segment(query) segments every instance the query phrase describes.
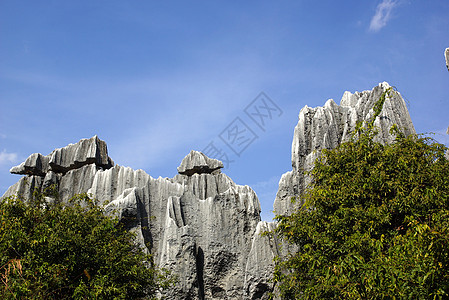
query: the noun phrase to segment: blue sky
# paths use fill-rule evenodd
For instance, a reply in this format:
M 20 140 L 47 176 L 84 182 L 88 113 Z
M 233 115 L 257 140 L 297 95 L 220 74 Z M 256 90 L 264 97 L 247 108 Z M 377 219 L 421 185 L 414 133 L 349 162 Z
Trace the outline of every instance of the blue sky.
M 21 162 L 33 152 L 48 154 L 55 148 L 97 135 L 108 143 L 109 154 L 116 163 L 145 171 L 154 177 L 173 177 L 181 160 L 191 149 L 202 150 L 211 142 L 232 160 L 224 172 L 239 184 L 247 184 L 254 188 L 261 201 L 263 218 L 268 220 L 281 174 L 291 169 L 291 142 L 299 111 L 305 105 L 316 107 L 332 97 L 338 103 L 345 90 L 360 91 L 370 89 L 384 80 L 396 87 L 406 99 L 417 132 L 435 132 L 438 141 L 449 144 L 445 131 L 449 125 L 449 73 L 445 66 L 443 51 L 449 44 L 449 0 L 423 1 L 388 0 L 370 1 L 84 1 L 39 1 L 1 0 L 0 8 L 0 194 L 21 177 L 8 173 L 10 167 Z M 257 137 L 238 156 L 220 139 L 220 135 L 238 117 Z M 243 111 L 263 91 L 280 110 L 261 128 Z

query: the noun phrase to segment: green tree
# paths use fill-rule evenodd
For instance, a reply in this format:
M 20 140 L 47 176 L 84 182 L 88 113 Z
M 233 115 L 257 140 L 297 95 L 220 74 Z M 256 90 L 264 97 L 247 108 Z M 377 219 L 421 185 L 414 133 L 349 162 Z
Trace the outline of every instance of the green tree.
M 45 201 L 43 195 L 36 194 L 34 198 L 25 201 L 14 196 L 0 200 L 0 298 L 5 299 L 133 299 L 153 296 L 158 289 L 165 287 L 168 281 L 154 266 L 150 255 L 143 252 L 133 241 L 133 235 L 125 230 L 116 219 L 105 215 L 104 208 L 85 194 L 76 196 L 68 203 L 58 203 L 50 204 Z
M 429 138 L 413 135 L 406 137 L 393 128 L 396 133 L 395 143 L 385 145 L 374 141 L 376 133 L 373 119 L 368 125 L 358 127 L 356 133 L 350 141 L 342 144 L 336 149 L 322 151 L 310 174 L 312 182 L 301 197 L 305 204 L 289 216 L 276 216 L 278 223 L 276 231 L 288 244 L 292 244 L 298 251 L 276 259 L 274 279 L 278 285 L 281 296 L 286 299 L 440 299 L 449 297 L 449 162 L 445 155 L 447 148 Z M 377 103 L 375 117 L 379 114 L 386 97 Z

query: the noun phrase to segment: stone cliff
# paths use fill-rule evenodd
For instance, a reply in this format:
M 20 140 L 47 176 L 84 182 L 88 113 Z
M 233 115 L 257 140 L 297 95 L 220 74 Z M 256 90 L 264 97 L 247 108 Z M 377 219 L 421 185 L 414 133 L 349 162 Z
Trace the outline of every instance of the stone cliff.
M 85 192 L 102 201 L 108 201 L 107 209 L 118 216 L 128 229 L 136 233 L 138 242 L 144 250 L 153 253 L 156 264 L 169 270 L 178 277 L 178 284 L 165 294 L 170 299 L 268 299 L 268 292 L 274 289 L 270 280 L 273 268 L 273 258 L 281 253 L 279 243 L 274 237 L 263 236 L 259 233 L 275 229 L 275 223 L 260 221 L 260 203 L 254 191 L 249 187 L 235 184 L 228 176 L 221 172 L 222 162 L 208 157 L 198 151 L 191 151 L 181 162 L 176 176 L 172 178 L 153 178 L 144 171 L 116 165 L 108 155 L 106 143 L 96 136 L 54 151 L 48 155 L 33 154 L 23 163 L 11 169 L 11 173 L 26 175 L 6 191 L 5 196 L 17 194 L 28 198 L 35 189 L 43 191 L 53 184 L 61 201 L 66 201 L 76 194 Z M 282 176 L 274 205 L 276 214 L 288 214 L 294 207 L 290 199 L 300 194 L 308 180 L 303 171 L 310 170 L 320 150 L 334 148 L 349 138 L 358 121 L 369 120 L 373 114 L 373 106 L 383 92 L 390 87 L 387 83 L 381 83 L 372 90 L 352 94 L 346 91 L 339 105 L 329 99 L 323 107 L 312 108 L 305 106 L 300 112 L 292 143 L 292 170 Z M 399 93 L 394 93 L 385 103 L 382 112 L 374 121 L 379 130 L 379 139 L 384 142 L 391 142 L 393 138 L 388 132 L 392 124 L 397 124 L 406 135 L 415 132 L 405 104 Z M 54 200 L 52 195 L 48 195 L 50 201 Z
M 384 81 L 370 91 L 350 93 L 345 92 L 338 106 L 331 98 L 321 107 L 311 108 L 306 106 L 300 110 L 298 123 L 295 128 L 292 145 L 292 170 L 282 175 L 274 204 L 274 212 L 281 215 L 286 214 L 293 209 L 291 198 L 301 194 L 308 182 L 305 172 L 311 170 L 315 160 L 322 149 L 333 149 L 343 142 L 348 140 L 358 121 L 369 121 L 373 115 L 373 105 L 390 86 Z M 394 123 L 407 135 L 415 132 L 407 107 L 399 92 L 395 92 L 386 100 L 380 115 L 376 119 L 374 123 L 379 132 L 377 136 L 378 140 L 385 143 L 393 142 L 394 137 L 388 132 Z M 298 205 L 302 202 L 297 201 Z

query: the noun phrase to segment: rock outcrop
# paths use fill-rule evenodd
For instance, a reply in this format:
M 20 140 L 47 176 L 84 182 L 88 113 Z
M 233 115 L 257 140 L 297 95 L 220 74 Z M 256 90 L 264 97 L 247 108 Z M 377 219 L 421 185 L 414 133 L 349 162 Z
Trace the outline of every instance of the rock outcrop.
M 145 172 L 114 164 L 108 155 L 106 143 L 95 137 L 56 150 L 48 155 L 32 154 L 25 162 L 11 169 L 11 173 L 26 175 L 7 190 L 4 196 L 18 194 L 26 198 L 31 197 L 35 189 L 43 191 L 52 185 L 60 201 L 66 201 L 76 194 L 86 192 L 103 202 L 109 201 L 106 207 L 108 213 L 115 214 L 128 229 L 136 234 L 136 241 L 144 250 L 152 253 L 156 264 L 171 271 L 178 279 L 177 284 L 164 295 L 169 299 L 269 299 L 269 292 L 274 289 L 271 279 L 273 268 L 273 258 L 284 254 L 286 247 L 282 248 L 274 235 L 260 235 L 261 232 L 273 230 L 277 224 L 260 220 L 260 203 L 254 191 L 249 187 L 235 184 L 227 175 L 221 172 L 222 162 L 210 158 L 198 151 L 192 151 L 181 161 L 177 175 L 172 178 L 153 178 Z M 311 108 L 307 106 L 301 109 L 292 144 L 292 170 L 282 176 L 273 208 L 277 214 L 289 214 L 295 207 L 290 198 L 301 194 L 310 179 L 303 172 L 311 169 L 316 158 L 322 149 L 333 149 L 350 137 L 358 122 L 372 120 L 374 104 L 390 86 L 383 82 L 370 91 L 351 93 L 345 92 L 339 106 L 330 98 L 323 107 Z M 415 131 L 405 104 L 398 92 L 387 97 L 381 112 L 374 122 L 379 131 L 378 139 L 386 144 L 394 140 L 388 131 L 394 123 L 407 135 Z M 49 199 L 55 194 L 48 194 Z
M 345 92 L 338 106 L 331 98 L 321 107 L 311 108 L 306 106 L 300 110 L 298 123 L 295 128 L 292 146 L 292 170 L 282 175 L 274 204 L 274 213 L 282 215 L 287 214 L 294 209 L 291 199 L 301 194 L 310 179 L 304 173 L 312 169 L 315 160 L 322 149 L 332 149 L 338 146 L 342 141 L 347 141 L 359 121 L 369 121 L 373 115 L 373 106 L 383 93 L 390 87 L 387 82 L 383 82 L 369 91 L 351 93 Z M 380 115 L 376 118 L 374 125 L 380 130 L 376 138 L 380 141 L 386 143 L 392 142 L 395 138 L 388 132 L 394 123 L 407 135 L 415 132 L 414 128 L 405 103 L 398 91 L 387 97 Z M 297 205 L 301 205 L 301 201 L 296 201 Z
M 48 155 L 44 156 L 38 153 L 33 154 L 24 162 L 18 166 L 12 168 L 10 172 L 14 174 L 31 175 L 35 175 L 42 176 L 51 171 L 59 173 L 66 173 L 71 170 L 80 168 L 89 164 L 94 164 L 101 168 L 111 168 L 114 164 L 107 154 L 107 147 L 105 142 L 95 136 L 91 138 L 82 140 L 76 144 L 71 144 L 63 148 L 57 149 Z
M 272 228 L 260 220 L 260 203 L 254 191 L 249 187 L 235 184 L 229 177 L 221 172 L 222 162 L 209 158 L 200 152 L 192 151 L 183 159 L 178 169 L 179 174 L 172 178 L 153 178 L 142 170 L 136 170 L 114 164 L 108 155 L 106 143 L 95 137 L 53 151 L 50 155 L 33 154 L 23 163 L 11 169 L 11 173 L 26 175 L 7 190 L 4 196 L 18 194 L 25 197 L 30 197 L 35 189 L 43 191 L 53 185 L 60 201 L 66 201 L 76 194 L 86 192 L 103 202 L 110 201 L 105 208 L 112 214 L 116 214 L 127 229 L 136 233 L 137 242 L 145 250 L 152 253 L 156 264 L 171 271 L 178 279 L 177 285 L 165 294 L 170 299 L 262 299 L 270 287 L 269 281 L 274 254 L 267 245 L 266 238 L 258 235 L 261 231 Z M 261 262 L 264 267 L 258 267 Z
M 449 72 L 449 48 L 446 48 L 445 50 L 445 54 L 446 66 L 448 69 Z
M 211 174 L 223 168 L 223 163 L 215 159 L 208 158 L 207 156 L 200 152 L 192 150 L 183 160 L 180 165 L 177 169 L 179 174 L 186 175 L 200 174 L 204 173 Z

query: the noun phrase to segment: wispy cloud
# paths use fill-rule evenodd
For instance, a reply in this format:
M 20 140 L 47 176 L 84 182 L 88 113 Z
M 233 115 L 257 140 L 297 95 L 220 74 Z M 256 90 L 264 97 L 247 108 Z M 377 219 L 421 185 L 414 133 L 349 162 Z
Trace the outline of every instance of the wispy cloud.
M 370 28 L 370 31 L 376 32 L 386 26 L 391 17 L 391 13 L 394 8 L 399 5 L 399 1 L 395 0 L 383 0 L 377 7 L 374 15 L 371 20 L 369 30 Z
M 5 150 L 4 149 L 1 153 L 0 151 L 0 165 L 11 163 L 16 163 L 17 161 L 18 155 L 15 153 L 9 153 Z

